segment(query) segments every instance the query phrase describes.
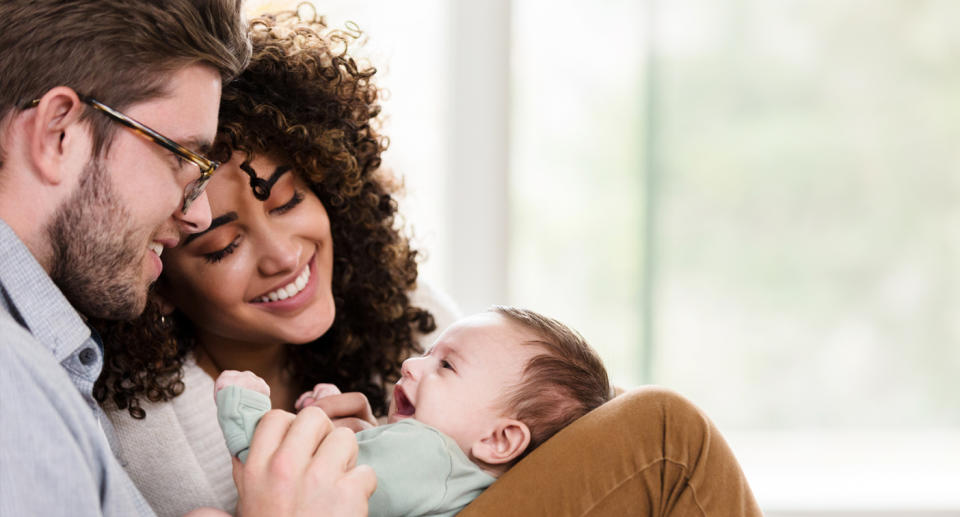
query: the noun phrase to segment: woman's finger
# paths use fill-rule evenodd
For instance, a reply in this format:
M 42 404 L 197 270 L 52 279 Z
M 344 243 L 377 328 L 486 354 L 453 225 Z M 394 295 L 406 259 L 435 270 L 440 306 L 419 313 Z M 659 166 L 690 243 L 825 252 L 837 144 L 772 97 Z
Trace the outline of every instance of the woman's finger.
M 332 419 L 348 418 L 351 417 L 363 420 L 374 426 L 378 423 L 373 415 L 371 407 L 365 395 L 358 392 L 350 392 L 342 394 L 324 397 L 313 401 L 312 406 L 320 408 Z
M 306 406 L 313 405 L 316 400 L 328 396 L 336 395 L 341 393 L 339 389 L 336 385 L 327 383 L 319 383 L 310 391 L 304 392 L 299 396 L 294 405 L 295 410 L 299 410 Z
M 341 392 L 338 387 L 334 384 L 326 383 L 320 383 L 315 385 L 314 389 L 312 390 L 313 398 L 317 399 L 329 396 L 336 395 L 340 394 Z
M 312 394 L 312 392 L 308 391 L 300 395 L 296 401 L 294 407 L 298 411 L 302 409 L 302 408 L 312 404 L 314 401 Z

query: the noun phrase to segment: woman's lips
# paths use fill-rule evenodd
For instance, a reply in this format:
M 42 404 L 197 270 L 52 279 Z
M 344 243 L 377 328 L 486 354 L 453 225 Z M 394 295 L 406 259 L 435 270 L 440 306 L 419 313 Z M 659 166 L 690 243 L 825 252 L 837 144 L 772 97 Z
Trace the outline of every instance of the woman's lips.
M 268 292 L 256 298 L 254 302 L 267 303 L 286 299 L 294 296 L 303 290 L 310 278 L 311 273 L 308 261 L 299 274 L 292 280 L 275 289 Z

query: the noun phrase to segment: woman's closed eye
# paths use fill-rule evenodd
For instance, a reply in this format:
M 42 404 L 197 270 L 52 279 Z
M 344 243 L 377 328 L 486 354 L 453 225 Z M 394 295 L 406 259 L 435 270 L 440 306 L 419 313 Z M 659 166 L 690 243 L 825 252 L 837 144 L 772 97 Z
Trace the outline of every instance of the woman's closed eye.
M 223 249 L 209 253 L 204 253 L 203 256 L 208 263 L 217 263 L 223 260 L 227 256 L 233 253 L 239 245 L 241 239 L 238 237 L 225 247 Z
M 281 215 L 291 210 L 298 205 L 304 200 L 304 195 L 300 190 L 295 190 L 293 196 L 289 201 L 282 205 L 271 210 L 271 213 Z
M 203 258 L 209 263 L 219 263 L 235 251 L 241 242 L 241 238 L 238 236 L 225 247 L 216 251 L 202 254 Z M 304 194 L 299 190 L 295 190 L 293 195 L 290 200 L 282 205 L 270 210 L 271 214 L 281 215 L 290 211 L 302 202 L 305 198 Z

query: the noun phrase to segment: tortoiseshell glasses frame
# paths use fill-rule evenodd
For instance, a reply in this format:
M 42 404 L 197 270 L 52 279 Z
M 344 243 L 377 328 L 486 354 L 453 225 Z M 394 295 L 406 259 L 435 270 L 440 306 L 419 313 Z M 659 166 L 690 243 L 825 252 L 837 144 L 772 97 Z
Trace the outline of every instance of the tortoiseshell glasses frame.
M 90 97 L 78 94 L 80 100 L 103 113 L 115 121 L 121 124 L 140 136 L 174 153 L 179 157 L 192 163 L 200 169 L 200 176 L 186 185 L 181 210 L 185 214 L 192 203 L 202 194 L 220 163 L 209 159 L 193 151 L 126 115 Z M 25 106 L 25 109 L 36 107 L 41 99 L 35 99 Z

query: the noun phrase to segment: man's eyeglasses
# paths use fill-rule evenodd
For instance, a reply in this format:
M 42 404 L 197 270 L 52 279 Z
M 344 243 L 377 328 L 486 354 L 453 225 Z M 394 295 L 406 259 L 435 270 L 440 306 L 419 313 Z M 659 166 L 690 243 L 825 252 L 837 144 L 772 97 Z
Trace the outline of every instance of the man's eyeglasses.
M 142 137 L 172 152 L 178 156 L 196 165 L 200 170 L 200 176 L 188 184 L 185 189 L 181 211 L 185 214 L 190 206 L 204 191 L 215 170 L 219 167 L 220 163 L 209 159 L 164 136 L 152 129 L 93 98 L 78 94 L 79 98 L 87 104 L 103 113 L 115 121 L 123 125 Z M 24 109 L 36 107 L 41 99 L 34 99 Z

